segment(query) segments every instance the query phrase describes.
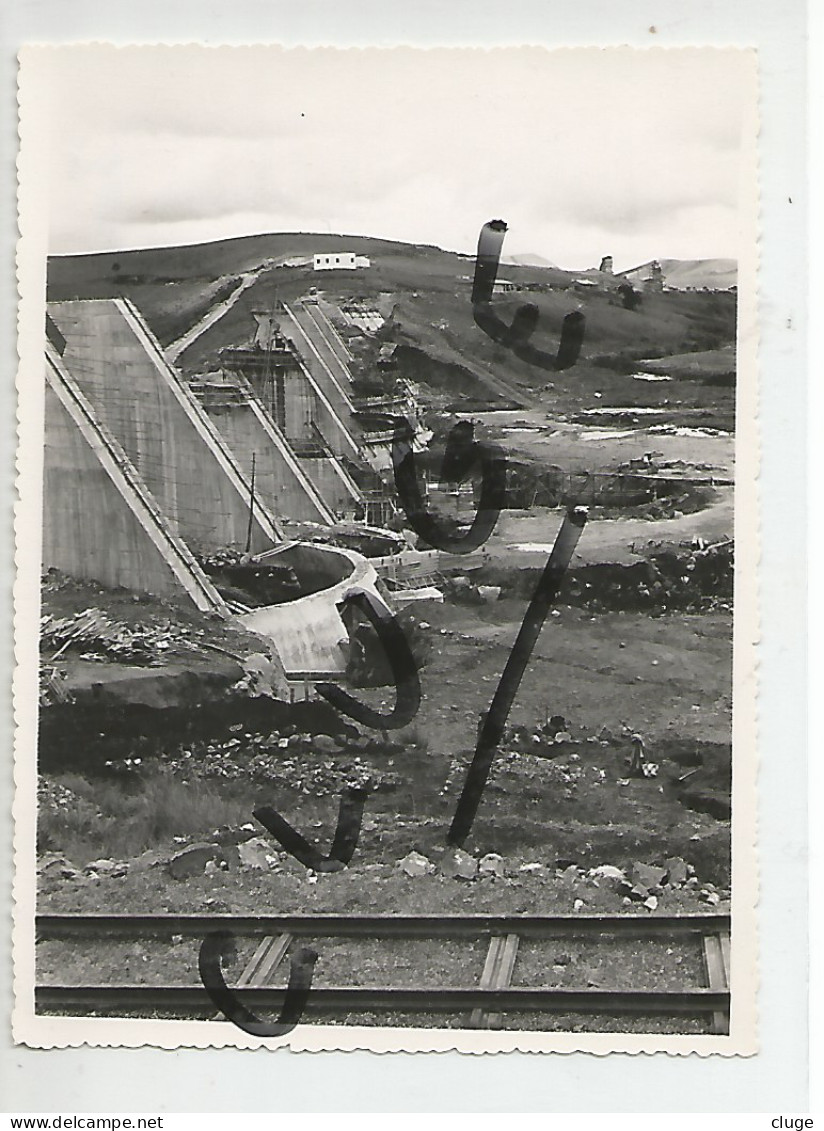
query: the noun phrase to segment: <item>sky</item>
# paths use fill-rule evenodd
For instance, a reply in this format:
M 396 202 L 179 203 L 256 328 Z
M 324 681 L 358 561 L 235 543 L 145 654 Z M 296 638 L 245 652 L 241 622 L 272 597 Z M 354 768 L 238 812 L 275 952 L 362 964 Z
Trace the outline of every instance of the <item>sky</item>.
M 474 253 L 481 224 L 499 216 L 509 224 L 504 254 L 536 254 L 564 267 L 584 269 L 611 253 L 618 271 L 655 258 L 738 257 L 742 137 L 750 124 L 754 97 L 752 56 L 744 51 L 711 49 L 629 49 L 363 50 L 248 48 L 66 46 L 28 49 L 23 63 L 24 97 L 35 99 L 39 112 L 22 141 L 40 147 L 48 162 L 49 250 L 59 254 L 202 242 L 253 233 L 295 231 L 377 236 Z

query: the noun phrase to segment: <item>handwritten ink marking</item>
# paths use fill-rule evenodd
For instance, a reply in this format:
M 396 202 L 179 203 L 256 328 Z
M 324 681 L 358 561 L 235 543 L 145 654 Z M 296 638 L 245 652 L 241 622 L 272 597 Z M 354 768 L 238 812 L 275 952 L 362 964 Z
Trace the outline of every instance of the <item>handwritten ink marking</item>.
M 576 506 L 567 513 L 528 608 L 489 709 L 482 723 L 475 751 L 447 838 L 448 844 L 462 846 L 470 833 L 497 749 L 502 737 L 506 722 L 525 670 L 551 605 L 558 593 L 562 581 L 587 519 L 586 508 Z
M 522 304 L 515 313 L 512 323 L 508 325 L 493 309 L 492 300 L 507 224 L 502 220 L 493 220 L 483 225 L 479 237 L 472 294 L 473 317 L 477 325 L 491 340 L 512 350 L 515 355 L 527 363 L 546 370 L 560 371 L 574 366 L 578 360 L 585 333 L 586 318 L 581 312 L 572 312 L 564 318 L 558 351 L 554 355 L 531 344 L 530 340 L 539 322 L 539 309 L 534 303 Z
M 273 807 L 265 806 L 254 809 L 253 815 L 271 833 L 284 849 L 308 869 L 317 872 L 329 873 L 343 870 L 351 860 L 358 843 L 365 803 L 369 791 L 365 788 L 349 786 L 341 793 L 338 820 L 329 855 L 324 856 L 299 833 Z
M 270 1022 L 263 1021 L 246 1008 L 225 982 L 220 961 L 231 956 L 235 947 L 235 940 L 230 932 L 212 932 L 202 941 L 199 953 L 199 971 L 202 982 L 216 1008 L 230 1021 L 245 1032 L 257 1037 L 282 1037 L 292 1031 L 300 1021 L 305 1009 L 313 981 L 314 967 L 319 956 L 312 948 L 303 948 L 290 958 L 290 974 L 282 1007 L 276 1021 Z
M 440 478 L 457 483 L 465 479 L 474 466 L 479 467 L 482 479 L 478 507 L 469 529 L 458 535 L 447 532 L 435 515 L 429 513 L 421 491 L 412 444 L 412 430 L 407 420 L 397 420 L 393 437 L 392 456 L 396 490 L 408 522 L 417 535 L 435 549 L 454 554 L 469 554 L 488 541 L 506 501 L 506 456 L 496 445 L 474 440 L 474 427 L 470 421 L 461 421 L 449 432 Z
M 316 691 L 340 712 L 368 727 L 379 730 L 396 729 L 408 725 L 416 715 L 421 702 L 421 689 L 417 664 L 401 627 L 390 610 L 372 594 L 363 590 L 347 594 L 343 603 L 363 612 L 375 629 L 390 666 L 396 693 L 396 704 L 390 713 L 379 712 L 332 684 L 316 684 Z

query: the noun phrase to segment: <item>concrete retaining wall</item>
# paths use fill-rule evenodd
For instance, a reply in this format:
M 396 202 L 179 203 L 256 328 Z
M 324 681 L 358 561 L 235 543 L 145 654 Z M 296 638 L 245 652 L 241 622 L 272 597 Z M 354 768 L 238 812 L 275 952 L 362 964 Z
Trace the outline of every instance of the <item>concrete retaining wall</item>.
M 207 551 L 230 545 L 245 549 L 249 519 L 250 488 L 231 452 L 185 384 L 167 362 L 160 348 L 131 302 L 119 299 L 74 301 L 49 304 L 48 312 L 67 342 L 62 360 L 99 419 L 117 440 L 163 511 L 174 533 L 185 539 L 192 548 Z M 280 531 L 265 507 L 258 503 L 253 516 L 251 550 L 259 553 L 280 540 Z

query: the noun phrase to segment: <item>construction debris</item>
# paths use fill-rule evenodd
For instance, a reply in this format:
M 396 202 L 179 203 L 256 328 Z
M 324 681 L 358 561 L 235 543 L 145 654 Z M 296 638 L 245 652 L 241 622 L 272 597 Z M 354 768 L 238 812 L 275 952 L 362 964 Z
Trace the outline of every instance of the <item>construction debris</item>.
M 63 618 L 47 615 L 41 619 L 40 648 L 44 653 L 56 648 L 50 659 L 52 664 L 70 648 L 80 652 L 80 658 L 87 660 L 127 662 L 148 665 L 162 664 L 169 652 L 181 648 L 187 651 L 197 647 L 199 643 L 171 621 L 130 625 L 114 620 L 98 608 L 87 608 L 70 617 Z M 202 636 L 203 630 L 195 630 Z

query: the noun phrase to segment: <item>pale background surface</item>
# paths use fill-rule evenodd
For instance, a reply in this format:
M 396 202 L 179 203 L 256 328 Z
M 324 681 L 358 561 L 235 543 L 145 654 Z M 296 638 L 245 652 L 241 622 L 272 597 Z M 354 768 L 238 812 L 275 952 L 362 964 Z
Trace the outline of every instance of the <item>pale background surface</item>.
M 801 1111 L 806 1109 L 806 807 L 803 696 L 805 453 L 804 365 L 806 202 L 804 179 L 804 13 L 803 4 L 710 3 L 692 6 L 688 17 L 680 3 L 635 3 L 629 13 L 606 0 L 568 9 L 556 3 L 485 4 L 406 4 L 392 18 L 381 3 L 286 5 L 237 0 L 229 5 L 151 2 L 114 9 L 105 3 L 16 2 L 6 16 L 2 42 L 4 173 L 3 271 L 0 276 L 5 452 L 13 451 L 14 229 L 14 53 L 22 42 L 90 41 L 247 42 L 450 45 L 629 43 L 665 45 L 715 43 L 759 46 L 762 66 L 762 423 L 762 483 L 761 826 L 761 962 L 768 976 L 760 994 L 763 1051 L 747 1061 L 587 1056 L 470 1058 L 457 1055 L 376 1057 L 361 1053 L 303 1056 L 229 1051 L 73 1050 L 46 1053 L 10 1048 L 7 1027 L 1 1040 L 6 1110 L 161 1111 L 467 1111 Z M 4 559 L 4 609 L 10 611 L 10 559 Z M 11 496 L 11 460 L 3 462 L 4 501 Z M 10 716 L 7 705 L 1 717 L 10 750 Z M 8 865 L 10 837 L 4 823 L 4 863 Z

